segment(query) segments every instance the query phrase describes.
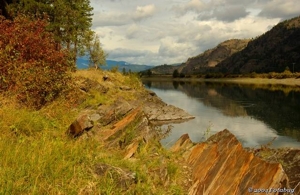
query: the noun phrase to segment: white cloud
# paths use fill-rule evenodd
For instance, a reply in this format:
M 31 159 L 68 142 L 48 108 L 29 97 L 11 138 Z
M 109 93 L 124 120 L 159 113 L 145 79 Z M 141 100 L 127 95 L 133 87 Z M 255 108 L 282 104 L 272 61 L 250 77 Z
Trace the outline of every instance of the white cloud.
M 199 0 L 192 0 L 188 2 L 189 3 L 183 4 L 185 3 L 173 6 L 173 10 L 178 14 L 176 15 L 183 15 L 191 11 L 192 12 L 199 12 L 205 10 L 206 6 L 206 4 Z
M 156 12 L 156 8 L 152 3 L 151 5 L 141 6 L 137 6 L 136 10 L 134 15 L 132 16 L 133 20 L 138 21 L 151 17 Z

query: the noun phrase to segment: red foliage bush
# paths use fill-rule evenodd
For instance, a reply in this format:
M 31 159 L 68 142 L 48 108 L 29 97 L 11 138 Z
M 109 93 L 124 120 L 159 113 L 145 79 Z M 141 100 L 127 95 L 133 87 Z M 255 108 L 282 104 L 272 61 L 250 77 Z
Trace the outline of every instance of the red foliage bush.
M 59 44 L 55 42 L 54 35 L 46 30 L 47 25 L 47 21 L 43 19 L 31 20 L 30 18 L 23 16 L 18 16 L 12 21 L 0 16 L 0 91 L 8 91 L 16 94 L 19 100 L 28 106 L 38 108 L 51 101 L 57 97 L 66 87 L 71 79 L 69 71 L 75 67 L 70 57 L 70 53 L 66 50 L 61 48 Z

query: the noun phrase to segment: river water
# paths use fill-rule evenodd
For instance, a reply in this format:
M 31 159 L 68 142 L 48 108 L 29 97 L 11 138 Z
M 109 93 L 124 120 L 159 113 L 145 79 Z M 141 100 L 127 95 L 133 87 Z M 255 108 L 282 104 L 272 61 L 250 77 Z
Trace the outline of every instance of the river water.
M 224 83 L 197 82 L 193 83 L 190 82 L 144 81 L 145 86 L 156 93 L 163 101 L 183 109 L 197 118 L 180 124 L 172 124 L 173 128 L 168 137 L 161 141 L 164 146 L 168 147 L 175 143 L 178 138 L 183 134 L 188 133 L 193 142 L 198 142 L 203 141 L 213 134 L 225 129 L 231 131 L 245 147 L 258 147 L 270 143 L 272 148 L 283 147 L 287 147 L 300 148 L 300 92 L 284 86 L 265 86 L 243 85 Z

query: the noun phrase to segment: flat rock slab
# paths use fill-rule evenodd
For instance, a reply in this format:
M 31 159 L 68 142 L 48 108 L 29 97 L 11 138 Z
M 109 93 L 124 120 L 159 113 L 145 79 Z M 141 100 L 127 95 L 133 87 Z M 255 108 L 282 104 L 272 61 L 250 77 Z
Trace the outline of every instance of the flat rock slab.
M 189 195 L 207 194 L 211 195 L 230 194 L 251 194 L 248 189 L 252 189 L 253 193 L 259 189 L 268 189 L 289 188 L 288 178 L 282 167 L 279 163 L 269 163 L 257 157 L 252 153 L 244 150 L 240 142 L 236 138 L 236 137 L 227 130 L 224 130 L 212 136 L 205 142 L 197 144 L 191 148 L 187 160 L 192 168 L 193 184 L 189 191 Z M 187 143 L 186 135 L 182 143 Z M 280 194 L 271 192 L 270 194 Z
M 179 108 L 172 105 L 169 105 L 165 103 L 159 98 L 157 96 L 153 95 L 150 94 L 149 96 L 143 104 L 143 110 L 147 116 L 150 121 L 153 122 L 167 123 L 179 121 L 183 122 L 187 120 L 195 118 L 195 117 L 189 114 L 185 111 Z

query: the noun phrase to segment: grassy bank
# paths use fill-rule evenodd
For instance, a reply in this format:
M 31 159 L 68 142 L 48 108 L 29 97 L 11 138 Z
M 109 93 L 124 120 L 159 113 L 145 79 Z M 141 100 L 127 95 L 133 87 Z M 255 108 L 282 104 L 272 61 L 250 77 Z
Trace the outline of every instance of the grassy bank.
M 186 188 L 182 184 L 185 180 L 182 168 L 181 157 L 175 155 L 161 147 L 158 140 L 153 140 L 140 146 L 138 152 L 133 159 L 125 160 L 123 150 L 117 147 L 107 147 L 104 142 L 92 138 L 86 139 L 71 139 L 64 134 L 69 126 L 83 109 L 93 107 L 99 104 L 108 105 L 120 97 L 127 99 L 134 99 L 138 93 L 143 93 L 144 89 L 136 76 L 124 76 L 119 73 L 86 70 L 88 71 L 79 71 L 73 74 L 74 84 L 73 89 L 63 96 L 48 104 L 39 110 L 32 110 L 22 107 L 12 97 L 0 96 L 0 123 L 1 127 L 0 142 L 0 194 L 108 194 L 186 194 Z M 79 77 L 89 78 L 102 84 L 109 89 L 107 93 L 102 94 L 95 90 L 90 93 L 77 92 L 76 81 Z M 121 169 L 134 173 L 134 182 L 123 184 L 120 175 Z M 96 172 L 98 166 L 103 164 L 108 165 L 113 168 L 103 174 Z M 131 87 L 133 91 L 123 91 L 118 88 L 123 85 Z M 103 79 L 104 74 L 110 79 L 104 83 Z M 136 127 L 132 126 L 125 130 L 131 132 Z

